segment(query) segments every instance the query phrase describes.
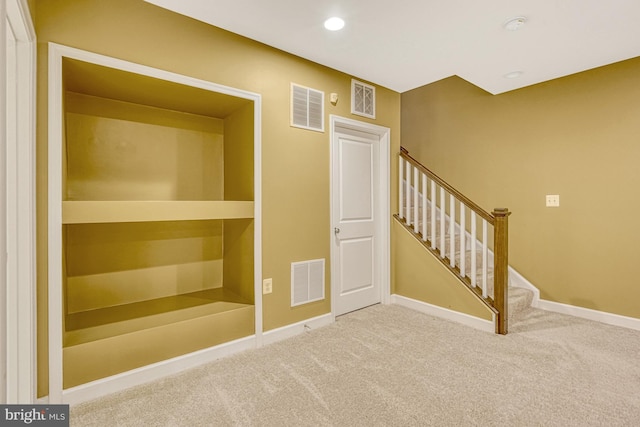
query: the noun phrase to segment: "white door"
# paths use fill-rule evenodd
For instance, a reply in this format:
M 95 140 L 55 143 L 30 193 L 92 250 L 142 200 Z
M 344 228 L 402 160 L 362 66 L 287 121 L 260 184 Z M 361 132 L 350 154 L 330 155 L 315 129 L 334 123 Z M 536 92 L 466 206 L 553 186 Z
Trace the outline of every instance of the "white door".
M 332 222 L 334 229 L 332 257 L 332 292 L 334 292 L 334 315 L 339 315 L 381 302 L 381 243 L 379 238 L 380 208 L 379 182 L 380 172 L 380 136 L 344 128 L 335 128 L 333 135 L 332 160 L 333 164 L 332 191 Z

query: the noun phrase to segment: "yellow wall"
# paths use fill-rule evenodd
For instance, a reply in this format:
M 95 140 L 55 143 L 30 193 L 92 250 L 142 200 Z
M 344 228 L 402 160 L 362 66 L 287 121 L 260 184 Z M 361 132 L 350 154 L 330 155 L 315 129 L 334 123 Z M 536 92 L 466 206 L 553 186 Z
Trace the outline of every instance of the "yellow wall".
M 68 92 L 65 99 L 66 141 L 66 200 L 223 200 L 224 182 L 223 154 L 224 140 L 224 122 L 220 119 L 176 112 L 167 110 Z
M 263 297 L 263 314 L 265 331 L 330 312 L 330 284 L 327 279 L 326 300 L 290 308 L 290 262 L 322 258 L 327 260 L 326 278 L 329 277 L 330 226 L 329 205 L 329 134 L 302 130 L 289 126 L 290 82 L 341 95 L 337 106 L 325 103 L 325 120 L 331 114 L 355 118 L 391 128 L 393 154 L 398 151 L 400 123 L 400 94 L 383 88 L 377 87 L 377 120 L 369 120 L 350 115 L 349 95 L 351 76 L 341 73 L 185 17 L 177 15 L 139 0 L 49 0 L 35 2 L 35 19 L 38 42 L 38 117 L 37 130 L 38 303 L 39 395 L 46 393 L 47 363 L 46 310 L 47 268 L 47 45 L 50 41 L 262 94 L 262 161 L 263 277 L 273 277 L 273 293 Z
M 225 200 L 239 201 L 244 200 L 254 200 L 254 103 L 250 103 L 224 118 L 225 137 L 224 154 L 224 194 Z
M 636 187 L 640 179 L 640 145 L 638 139 L 640 132 L 640 58 L 630 60 L 496 96 L 489 94 L 457 77 L 452 77 L 402 94 L 402 142 L 411 154 L 435 172 L 488 210 L 497 207 L 508 207 L 513 213 L 510 218 L 510 264 L 541 290 L 542 299 L 640 318 L 640 289 L 637 285 L 637 238 L 640 234 L 637 215 L 640 210 L 640 194 Z M 545 194 L 560 194 L 560 208 L 545 208 Z
M 224 169 L 224 190 L 225 200 L 254 200 L 254 148 L 253 144 L 254 126 L 254 106 L 252 102 L 227 116 L 224 121 L 225 131 Z M 254 220 L 225 220 L 224 225 L 224 286 L 249 301 L 254 302 L 254 266 L 253 257 L 249 258 L 245 254 L 254 252 Z

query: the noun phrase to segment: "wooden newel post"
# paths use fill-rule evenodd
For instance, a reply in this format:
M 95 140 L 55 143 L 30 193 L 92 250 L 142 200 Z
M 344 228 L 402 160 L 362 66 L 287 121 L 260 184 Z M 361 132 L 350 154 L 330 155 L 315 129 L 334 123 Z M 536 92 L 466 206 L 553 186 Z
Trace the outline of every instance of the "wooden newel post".
M 495 219 L 494 228 L 494 300 L 496 308 L 499 312 L 496 324 L 496 334 L 507 334 L 508 326 L 508 217 L 511 214 L 507 208 L 495 208 L 492 213 Z

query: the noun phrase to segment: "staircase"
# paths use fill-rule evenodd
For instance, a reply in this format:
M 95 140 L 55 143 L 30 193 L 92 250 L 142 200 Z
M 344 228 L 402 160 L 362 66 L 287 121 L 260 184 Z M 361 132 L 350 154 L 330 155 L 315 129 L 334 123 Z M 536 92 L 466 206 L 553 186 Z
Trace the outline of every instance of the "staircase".
M 495 209 L 492 213 L 488 213 L 448 184 L 408 154 L 403 148 L 399 157 L 399 213 L 394 217 L 485 304 L 495 313 L 496 333 L 507 334 L 508 320 L 515 320 L 519 314 L 530 306 L 534 294 L 528 290 L 509 286 L 508 263 L 508 218 L 510 214 L 507 209 Z

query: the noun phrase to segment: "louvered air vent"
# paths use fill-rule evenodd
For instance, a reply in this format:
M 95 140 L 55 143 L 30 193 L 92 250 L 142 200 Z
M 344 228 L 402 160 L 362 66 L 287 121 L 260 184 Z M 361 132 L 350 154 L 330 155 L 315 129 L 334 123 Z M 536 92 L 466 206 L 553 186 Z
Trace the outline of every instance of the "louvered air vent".
M 375 118 L 375 87 L 352 79 L 352 102 L 351 104 L 352 114 L 360 115 L 371 118 Z
M 291 83 L 291 126 L 317 131 L 324 132 L 324 92 Z
M 308 261 L 291 263 L 291 306 L 296 306 L 310 302 L 324 299 L 324 284 L 325 260 L 321 259 Z

